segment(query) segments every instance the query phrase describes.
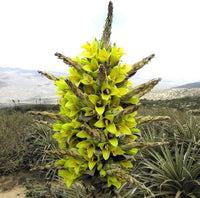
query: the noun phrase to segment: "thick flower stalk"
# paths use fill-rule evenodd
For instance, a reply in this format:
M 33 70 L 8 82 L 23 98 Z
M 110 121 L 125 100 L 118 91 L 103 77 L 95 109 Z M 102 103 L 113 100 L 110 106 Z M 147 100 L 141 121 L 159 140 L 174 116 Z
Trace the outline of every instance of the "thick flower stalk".
M 60 113 L 54 115 L 43 112 L 39 112 L 34 114 L 45 115 L 58 120 L 53 126 L 55 133 L 53 136 L 58 142 L 60 151 L 48 151 L 58 155 L 59 159 L 55 164 L 58 168 L 58 175 L 62 177 L 68 188 L 75 182 L 81 180 L 94 186 L 95 179 L 102 182 L 97 184 L 103 188 L 103 186 L 119 188 L 127 179 L 128 172 L 132 167 L 132 160 L 139 149 L 149 147 L 161 145 L 166 143 L 147 143 L 137 142 L 137 135 L 140 131 L 137 128 L 138 123 L 150 122 L 158 120 L 168 119 L 168 117 L 160 117 L 156 118 L 148 117 L 136 117 L 138 108 L 140 107 L 139 98 L 151 90 L 161 79 L 155 79 L 134 88 L 129 80 L 135 73 L 152 59 L 154 55 L 145 58 L 132 66 L 121 62 L 121 57 L 125 54 L 123 50 L 115 44 L 111 45 L 110 41 L 113 5 L 109 1 L 108 14 L 102 37 L 99 41 L 95 39 L 90 43 L 88 42 L 82 46 L 83 52 L 73 59 L 58 53 L 54 54 L 65 63 L 70 66 L 69 73 L 71 74 L 67 77 L 62 77 L 58 78 L 44 72 L 38 72 L 55 81 L 58 93 L 61 97 L 59 101 L 60 107 Z

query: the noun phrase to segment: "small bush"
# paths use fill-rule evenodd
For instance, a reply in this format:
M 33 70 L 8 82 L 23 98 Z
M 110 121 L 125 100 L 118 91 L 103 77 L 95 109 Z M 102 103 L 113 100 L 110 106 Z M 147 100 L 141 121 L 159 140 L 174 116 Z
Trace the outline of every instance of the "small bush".
M 27 148 L 28 148 L 28 146 L 26 141 L 29 135 L 29 130 L 31 118 L 29 115 L 26 115 L 19 112 L 2 110 L 0 112 L 0 174 L 4 174 L 18 170 L 21 168 L 26 166 L 26 164 L 24 164 L 24 158 L 27 154 L 29 152 Z

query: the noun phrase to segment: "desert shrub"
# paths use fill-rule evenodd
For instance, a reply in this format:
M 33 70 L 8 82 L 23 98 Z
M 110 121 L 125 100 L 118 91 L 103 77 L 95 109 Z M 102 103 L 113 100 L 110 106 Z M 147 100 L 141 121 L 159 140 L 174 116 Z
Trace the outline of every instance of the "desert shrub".
M 33 117 L 26 113 L 22 113 L 21 111 L 16 111 L 15 108 L 10 108 L 6 109 L 0 110 L 0 174 L 6 174 L 11 173 L 15 171 L 22 170 L 27 170 L 36 165 L 38 166 L 53 160 L 53 155 L 46 155 L 44 151 L 50 149 L 55 149 L 57 145 L 56 141 L 52 137 L 52 130 L 46 126 L 42 126 L 38 124 L 34 124 Z M 40 116 L 36 117 L 44 122 L 49 119 L 44 119 Z M 50 107 L 47 105 L 45 109 Z M 30 105 L 29 107 L 31 111 L 32 110 Z
M 26 164 L 24 164 L 24 158 L 27 154 L 29 152 L 27 148 L 28 148 L 27 139 L 29 135 L 29 132 L 28 134 L 31 119 L 30 116 L 19 112 L 2 110 L 0 112 L 0 173 L 3 174 L 9 173 L 20 169 L 21 168 L 26 166 Z

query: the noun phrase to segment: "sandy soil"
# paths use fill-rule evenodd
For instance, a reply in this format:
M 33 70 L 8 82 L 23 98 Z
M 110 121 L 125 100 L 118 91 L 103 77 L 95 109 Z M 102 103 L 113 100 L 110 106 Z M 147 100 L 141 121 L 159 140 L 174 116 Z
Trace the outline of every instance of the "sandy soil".
M 27 173 L 16 173 L 12 175 L 0 176 L 0 198 L 23 198 L 25 197 L 24 192 L 25 194 L 25 187 L 21 184 L 23 183 L 23 179 L 26 178 Z
M 14 188 L 4 191 L 0 191 L 0 198 L 25 198 L 25 193 L 24 195 L 25 189 L 23 186 L 15 186 Z

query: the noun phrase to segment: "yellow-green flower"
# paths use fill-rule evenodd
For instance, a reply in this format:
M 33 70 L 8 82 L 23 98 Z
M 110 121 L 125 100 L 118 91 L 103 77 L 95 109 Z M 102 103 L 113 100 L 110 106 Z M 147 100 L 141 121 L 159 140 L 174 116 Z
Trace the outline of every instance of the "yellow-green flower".
M 94 105 L 95 109 L 98 114 L 98 115 L 102 115 L 104 113 L 106 104 L 107 104 L 106 101 L 103 100 L 96 95 L 91 94 L 90 96 L 89 94 L 89 99 L 92 103 Z
M 100 62 L 100 63 L 104 63 L 108 61 L 111 54 L 110 52 L 106 51 L 106 50 L 104 47 L 103 49 L 99 49 L 99 52 L 97 58 Z
M 113 86 L 114 85 L 123 81 L 126 77 L 126 75 L 125 74 L 121 72 L 120 67 L 121 66 L 115 66 L 111 71 L 109 76 L 108 77 L 112 82 Z
M 122 48 L 117 48 L 116 44 L 115 43 L 111 50 L 111 54 L 110 61 L 111 65 L 113 66 L 117 65 L 120 59 L 125 53 L 123 51 L 125 50 Z
M 116 186 L 117 189 L 120 188 L 121 184 L 123 179 L 119 177 L 115 176 L 107 176 L 108 187 L 110 187 L 112 185 Z
M 117 131 L 115 124 L 113 121 L 114 117 L 114 115 L 110 114 L 111 115 L 107 115 L 105 116 L 100 118 L 94 125 L 95 126 L 99 128 L 104 128 L 109 132 L 116 135 Z
M 97 74 L 99 67 L 98 62 L 94 57 L 93 59 L 92 57 L 91 62 L 87 62 L 89 63 L 84 66 L 83 67 L 84 70 L 90 73 L 92 73 L 92 74 L 95 78 L 97 75 Z
M 118 140 L 116 136 L 114 135 L 116 134 L 111 133 L 106 130 L 104 130 L 105 136 L 106 134 L 107 139 L 111 145 L 115 147 L 118 146 Z
M 107 101 L 108 100 L 109 100 L 111 96 L 118 95 L 119 91 L 117 87 L 113 86 L 111 86 L 108 84 L 103 84 L 101 89 L 101 93 L 102 99 Z
M 83 153 L 83 149 L 84 151 L 84 153 L 88 156 L 86 157 L 91 158 L 93 155 L 95 150 L 95 146 L 92 141 L 92 140 L 87 139 L 89 140 L 84 140 L 80 142 L 76 145 L 77 149 L 78 147 L 79 149 L 80 154 Z
M 86 95 L 95 94 L 95 87 L 92 85 L 83 85 L 83 86 L 84 93 L 88 94 Z
M 78 87 L 81 82 L 81 81 L 83 77 L 75 68 L 70 68 L 69 70 L 70 74 L 69 79 Z
M 103 157 L 105 161 L 106 160 L 109 159 L 111 151 L 111 147 L 109 143 L 107 142 L 103 142 L 105 143 L 100 143 L 97 145 L 101 148 Z
M 72 118 L 77 115 L 77 114 L 80 110 L 81 109 L 79 99 L 74 95 L 69 95 L 68 97 L 68 101 L 65 105 L 66 109 L 67 113 L 66 111 L 68 117 Z
M 98 41 L 95 39 L 94 39 L 91 44 L 88 42 L 84 45 L 81 47 L 87 51 L 84 51 L 78 55 L 88 58 L 92 59 L 90 58 L 96 57 L 98 48 Z

